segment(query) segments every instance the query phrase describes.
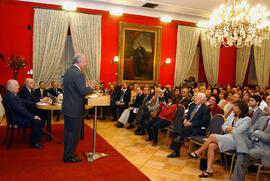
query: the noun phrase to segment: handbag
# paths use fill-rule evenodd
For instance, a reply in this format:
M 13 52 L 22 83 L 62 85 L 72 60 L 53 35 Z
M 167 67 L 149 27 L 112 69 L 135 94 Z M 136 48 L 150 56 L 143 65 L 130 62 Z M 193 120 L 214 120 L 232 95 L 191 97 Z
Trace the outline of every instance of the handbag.
M 205 171 L 207 168 L 207 159 L 203 158 L 201 158 L 200 161 L 200 168 L 198 168 L 202 171 Z

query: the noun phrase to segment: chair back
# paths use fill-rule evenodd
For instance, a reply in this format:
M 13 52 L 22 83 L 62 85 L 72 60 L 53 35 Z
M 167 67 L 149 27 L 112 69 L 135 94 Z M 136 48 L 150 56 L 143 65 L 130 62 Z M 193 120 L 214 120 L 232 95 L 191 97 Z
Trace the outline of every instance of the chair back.
M 222 132 L 222 126 L 225 121 L 225 119 L 223 115 L 222 114 L 218 114 L 214 116 L 213 119 L 211 119 L 209 127 L 209 134 L 221 134 Z
M 182 124 L 185 114 L 185 107 L 183 105 L 179 105 L 176 111 L 175 112 L 173 120 L 173 132 L 177 133 L 181 132 L 182 126 L 183 122 Z
M 7 123 L 7 126 L 9 126 L 13 124 L 12 111 L 12 110 L 8 104 L 4 101 L 2 102 L 5 110 L 6 119 Z

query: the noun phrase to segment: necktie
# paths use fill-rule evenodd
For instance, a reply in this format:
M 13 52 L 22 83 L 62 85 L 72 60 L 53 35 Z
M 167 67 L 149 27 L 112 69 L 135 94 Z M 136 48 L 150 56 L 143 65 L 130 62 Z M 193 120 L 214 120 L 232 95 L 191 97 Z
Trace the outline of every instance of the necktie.
M 250 114 L 251 119 L 252 118 L 254 113 L 254 110 L 252 110 Z
M 195 115 L 197 111 L 197 108 L 199 107 L 196 106 L 191 114 L 189 121 L 191 121 Z
M 267 119 L 262 131 L 266 131 L 264 130 L 268 127 L 270 119 L 270 118 Z
M 43 89 L 40 89 L 41 97 L 42 99 L 43 97 Z

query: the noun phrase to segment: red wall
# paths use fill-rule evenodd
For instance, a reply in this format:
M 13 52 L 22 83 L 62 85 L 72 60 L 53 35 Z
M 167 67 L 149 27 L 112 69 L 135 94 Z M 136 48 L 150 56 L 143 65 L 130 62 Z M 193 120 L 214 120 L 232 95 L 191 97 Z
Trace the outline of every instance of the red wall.
M 234 47 L 226 47 L 222 46 L 220 49 L 220 56 L 219 69 L 218 82 L 220 85 L 229 83 L 232 85 L 236 84 L 235 83 L 235 76 L 236 58 L 236 48 Z
M 192 23 L 176 21 L 172 21 L 171 23 L 162 23 L 156 18 L 134 15 L 125 14 L 120 17 L 108 15 L 108 12 L 96 10 L 80 9 L 80 10 L 85 12 L 100 13 L 102 14 L 102 36 L 101 59 L 101 81 L 106 83 L 110 81 L 116 81 L 117 64 L 111 64 L 112 58 L 118 54 L 118 22 L 124 22 L 158 26 L 162 26 L 161 41 L 160 77 L 159 80 L 162 85 L 169 84 L 173 84 L 174 78 L 174 73 L 176 49 L 177 31 L 177 25 L 180 24 L 193 25 Z M 30 76 L 25 73 L 32 68 L 32 31 L 27 30 L 27 25 L 33 25 L 33 18 L 34 14 L 32 5 L 45 7 L 58 8 L 61 6 L 51 5 L 46 5 L 34 3 L 17 2 L 15 3 L 0 3 L 0 20 L 1 24 L 0 35 L 0 53 L 2 53 L 6 56 L 8 56 L 12 53 L 19 55 L 24 56 L 28 64 L 26 69 L 20 70 L 18 72 L 18 79 L 20 84 L 23 84 L 23 80 Z M 231 48 L 221 48 L 220 64 L 220 68 L 219 79 L 219 83 L 223 84 L 228 82 L 230 83 L 234 83 L 235 61 L 235 49 Z M 5 84 L 8 79 L 13 78 L 13 74 L 12 69 L 8 67 L 2 62 L 0 62 L 0 85 Z M 199 70 L 199 77 L 205 77 L 202 61 L 200 59 Z M 162 64 L 167 58 L 171 58 L 172 63 L 163 67 Z

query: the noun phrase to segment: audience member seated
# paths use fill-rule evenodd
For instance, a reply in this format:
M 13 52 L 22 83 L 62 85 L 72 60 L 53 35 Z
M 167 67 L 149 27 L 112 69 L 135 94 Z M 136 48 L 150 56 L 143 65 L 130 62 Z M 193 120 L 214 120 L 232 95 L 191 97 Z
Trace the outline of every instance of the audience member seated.
M 127 83 L 124 82 L 122 85 L 122 87 L 118 94 L 117 100 L 115 101 L 114 105 L 111 110 L 113 115 L 113 121 L 116 121 L 117 119 L 117 109 L 119 109 L 119 117 L 121 117 L 121 115 L 126 108 L 127 110 L 130 101 L 131 93 L 127 86 Z
M 50 95 L 51 93 L 51 97 L 52 95 L 56 100 L 58 96 L 60 93 L 63 93 L 63 90 L 60 88 L 58 88 L 58 83 L 56 81 L 52 81 L 51 83 L 51 87 L 48 91 Z M 56 121 L 59 121 L 60 111 L 57 111 L 57 110 L 53 112 L 53 115 L 56 116 Z
M 105 106 L 101 107 L 103 108 L 102 116 L 101 120 L 105 120 L 106 119 L 106 115 L 108 111 L 108 109 L 109 107 L 112 113 L 113 111 L 111 110 L 115 109 L 116 106 L 115 103 L 117 101 L 118 97 L 118 93 L 115 89 L 113 84 L 108 84 L 109 86 L 106 91 L 106 94 L 110 95 L 110 106 L 108 107 L 109 106 Z
M 222 125 L 222 129 L 226 134 L 223 135 L 211 134 L 201 147 L 197 150 L 191 153 L 188 153 L 190 157 L 197 159 L 202 153 L 208 149 L 207 164 L 207 169 L 205 173 L 201 175 L 198 177 L 205 178 L 209 177 L 213 175 L 213 170 L 212 166 L 214 161 L 215 153 L 215 152 L 218 148 L 221 152 L 223 152 L 236 149 L 236 145 L 233 138 L 232 133 L 238 133 L 242 135 L 246 135 L 247 131 L 251 124 L 251 119 L 248 115 L 248 110 L 249 112 L 248 106 L 245 102 L 241 101 L 236 101 L 234 104 L 233 108 L 234 116 L 229 119 Z
M 150 95 L 149 88 L 148 91 L 144 90 L 145 97 L 142 106 L 140 106 L 139 110 L 136 116 L 136 120 L 135 124 L 139 127 L 135 130 L 135 134 L 138 135 L 145 135 L 145 122 L 148 118 L 149 120 L 150 115 L 152 115 L 157 112 L 156 111 L 159 105 L 160 101 L 160 97 L 162 97 L 162 92 L 160 88 L 156 88 L 155 90 L 155 94 L 153 97 L 151 93 Z
M 166 157 L 172 158 L 179 157 L 180 157 L 180 151 L 181 145 L 184 140 L 184 137 L 189 136 L 197 136 L 195 135 L 201 136 L 205 136 L 206 134 L 206 130 L 208 126 L 210 119 L 210 109 L 206 107 L 205 103 L 206 101 L 206 97 L 204 93 L 198 93 L 195 98 L 194 102 L 195 102 L 194 106 L 192 106 L 184 119 L 178 133 L 173 133 L 173 138 L 172 142 L 170 146 L 174 151 Z
M 145 124 L 148 135 L 148 137 L 146 141 L 153 141 L 153 142 L 152 146 L 156 146 L 158 141 L 158 133 L 159 129 L 167 126 L 170 125 L 174 116 L 174 114 L 177 108 L 177 106 L 175 103 L 175 98 L 173 94 L 168 94 L 167 97 L 167 102 L 164 100 L 161 102 L 158 109 L 159 109 L 159 114 L 157 115 L 158 116 L 153 118 L 148 122 Z
M 243 97 L 242 100 L 248 104 L 249 101 L 251 96 L 249 93 L 249 91 L 248 93 L 247 91 L 243 93 Z
M 270 139 L 270 106 L 268 105 L 265 110 L 268 115 L 269 116 L 263 116 L 250 127 L 248 131 L 248 136 L 242 134 L 238 132 L 234 132 L 232 133 L 236 147 L 237 154 L 237 158 L 232 178 L 232 181 L 244 181 L 245 179 L 245 174 L 246 168 L 248 165 L 248 158 L 250 158 L 258 160 L 265 166 L 266 166 L 270 167 L 270 143 L 269 145 Z
M 25 109 L 22 103 L 22 101 L 17 95 L 17 94 L 19 90 L 19 85 L 17 81 L 15 80 L 9 80 L 7 83 L 7 90 L 8 90 L 5 96 L 4 100 L 12 110 L 12 117 L 16 124 L 20 127 L 25 128 L 30 127 L 31 129 L 30 147 L 35 148 L 39 148 L 39 149 L 43 148 L 43 146 L 37 143 L 41 140 L 41 119 L 36 115 L 32 114 Z
M 249 108 L 250 106 L 250 109 L 249 113 L 251 118 L 252 124 L 253 125 L 261 116 L 265 116 L 266 115 L 265 112 L 261 110 L 259 106 L 261 101 L 261 97 L 257 95 L 253 95 L 255 96 L 251 96 L 249 101 L 248 104 Z
M 177 104 L 181 104 L 182 105 L 186 107 L 184 108 L 187 108 L 189 103 L 191 102 L 191 100 L 189 96 L 189 93 L 188 88 L 183 88 L 182 93 L 182 99 L 178 102 L 177 103 Z
M 233 102 L 232 104 L 232 99 L 234 92 L 230 91 L 231 92 L 227 92 L 227 96 L 225 97 L 227 97 L 225 101 L 221 107 L 219 108 L 223 109 L 224 113 L 224 117 L 225 116 L 230 114 L 227 113 L 232 112 Z
M 208 107 L 210 108 L 210 111 L 212 115 L 213 116 L 217 114 L 221 114 L 221 110 L 219 106 L 218 107 L 217 102 L 219 102 L 219 98 L 216 94 L 212 94 L 209 98 L 208 104 L 209 103 Z
M 140 86 L 139 85 L 136 89 L 136 94 L 137 94 L 136 98 L 134 102 L 129 108 L 124 110 L 124 111 L 120 117 L 118 123 L 114 125 L 119 128 L 125 127 L 124 126 L 128 121 L 130 124 L 127 128 L 127 129 L 131 129 L 134 128 L 133 124 L 134 120 L 139 108 L 142 104 L 144 99 L 144 95 Z
M 264 111 L 267 105 L 267 104 L 264 100 L 265 95 L 264 92 L 260 91 L 258 91 L 253 94 L 256 95 L 257 95 L 261 97 L 261 101 L 260 106 L 259 104 L 260 109 Z
M 224 116 L 226 119 L 230 116 L 231 116 L 235 115 L 233 113 L 233 106 L 236 101 L 240 100 L 240 95 L 238 93 L 234 93 L 231 100 L 231 105 L 232 105 L 229 110 L 228 109 L 226 113 L 224 110 Z

